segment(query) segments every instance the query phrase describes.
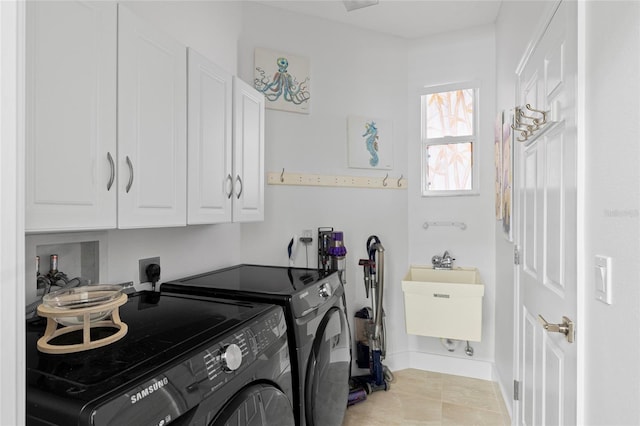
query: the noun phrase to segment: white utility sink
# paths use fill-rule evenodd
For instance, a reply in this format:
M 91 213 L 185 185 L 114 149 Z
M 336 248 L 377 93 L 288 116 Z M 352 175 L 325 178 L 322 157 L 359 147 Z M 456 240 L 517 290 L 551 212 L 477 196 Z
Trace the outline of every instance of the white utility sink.
M 482 300 L 484 293 L 484 286 L 477 268 L 463 267 L 457 267 L 450 269 L 435 269 L 431 266 L 412 265 L 402 281 L 405 303 L 405 312 L 407 332 L 412 334 L 461 340 L 481 341 L 482 319 Z

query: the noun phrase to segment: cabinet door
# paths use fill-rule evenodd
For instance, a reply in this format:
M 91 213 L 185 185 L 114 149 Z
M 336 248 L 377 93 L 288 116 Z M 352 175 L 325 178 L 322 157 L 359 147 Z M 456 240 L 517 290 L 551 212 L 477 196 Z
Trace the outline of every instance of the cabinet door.
M 118 20 L 118 171 L 119 175 L 118 196 L 118 228 L 177 226 L 186 226 L 186 47 L 138 18 L 127 8 L 119 5 Z
M 116 5 L 108 2 L 90 2 L 66 1 L 62 2 L 27 2 L 26 73 L 26 230 L 30 232 L 39 231 L 116 228 L 116 184 L 115 177 L 116 143 L 116 41 Z
M 188 54 L 188 201 L 187 210 L 189 224 L 205 224 L 231 222 L 233 181 L 232 166 L 232 75 L 220 68 L 190 48 Z
M 260 221 L 264 220 L 264 95 L 238 78 L 234 78 L 234 176 L 233 220 L 239 222 Z

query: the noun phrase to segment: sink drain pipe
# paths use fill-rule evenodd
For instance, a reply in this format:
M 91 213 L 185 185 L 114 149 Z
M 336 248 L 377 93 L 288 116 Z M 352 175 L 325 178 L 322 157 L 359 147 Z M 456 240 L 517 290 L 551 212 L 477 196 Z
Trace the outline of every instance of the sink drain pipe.
M 442 345 L 450 352 L 454 352 L 457 348 L 457 347 L 460 342 L 459 340 L 447 338 L 441 338 L 440 340 Z M 474 355 L 474 348 L 470 345 L 469 341 L 466 341 L 465 354 L 470 357 Z

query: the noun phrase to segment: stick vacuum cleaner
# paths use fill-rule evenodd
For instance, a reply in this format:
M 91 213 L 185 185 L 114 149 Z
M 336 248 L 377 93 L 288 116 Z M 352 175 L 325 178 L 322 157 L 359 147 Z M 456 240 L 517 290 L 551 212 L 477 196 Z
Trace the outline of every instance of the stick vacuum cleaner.
M 356 317 L 365 320 L 365 331 L 368 348 L 362 342 L 358 342 L 358 358 L 368 357 L 369 375 L 351 377 L 349 400 L 347 404 L 351 405 L 366 399 L 366 395 L 376 391 L 389 389 L 393 376 L 390 370 L 382 364 L 386 351 L 386 337 L 384 325 L 383 295 L 384 291 L 384 248 L 377 236 L 373 235 L 368 238 L 366 245 L 368 255 L 368 259 L 360 259 L 359 265 L 363 266 L 366 296 L 371 299 L 371 308 L 365 308 L 356 313 Z M 363 347 L 366 352 L 362 355 Z M 363 367 L 359 361 L 359 367 Z

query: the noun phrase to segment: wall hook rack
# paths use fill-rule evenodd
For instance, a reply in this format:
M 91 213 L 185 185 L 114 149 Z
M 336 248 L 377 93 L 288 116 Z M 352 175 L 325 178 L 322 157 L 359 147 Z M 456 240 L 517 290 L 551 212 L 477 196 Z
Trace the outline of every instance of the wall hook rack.
M 390 178 L 388 172 L 384 177 L 362 176 L 324 175 L 315 174 L 285 172 L 284 167 L 281 172 L 273 172 L 267 173 L 267 184 L 272 185 L 314 186 L 341 187 L 367 188 L 378 189 L 406 189 L 408 186 L 408 180 L 401 175 L 396 185 L 389 185 L 388 179 Z
M 438 221 L 428 221 L 423 223 L 423 227 L 426 231 L 429 227 L 438 226 L 447 226 L 456 227 L 460 229 L 461 230 L 466 230 L 467 226 L 464 222 L 458 222 Z

